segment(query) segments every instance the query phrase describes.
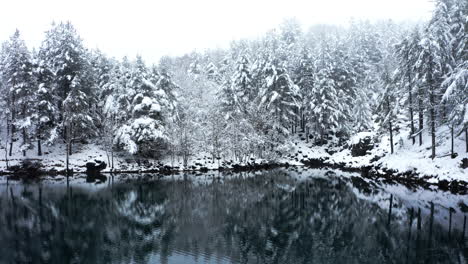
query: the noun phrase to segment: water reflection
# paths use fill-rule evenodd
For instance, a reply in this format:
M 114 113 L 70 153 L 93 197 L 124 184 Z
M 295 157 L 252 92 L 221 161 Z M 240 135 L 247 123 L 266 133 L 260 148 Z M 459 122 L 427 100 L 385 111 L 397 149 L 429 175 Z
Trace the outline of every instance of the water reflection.
M 385 185 L 365 180 L 353 174 L 334 176 L 335 172 L 290 169 L 251 174 L 207 174 L 197 177 L 182 175 L 156 180 L 119 182 L 110 180 L 99 187 L 92 185 L 46 185 L 42 186 L 2 185 L 0 205 L 0 263 L 382 263 L 463 263 L 468 255 L 466 241 L 461 243 L 465 197 L 426 190 L 410 190 L 400 185 Z M 435 203 L 432 230 L 430 201 Z M 393 194 L 392 213 L 389 218 L 390 194 Z M 450 234 L 448 228 L 451 206 L 452 210 Z

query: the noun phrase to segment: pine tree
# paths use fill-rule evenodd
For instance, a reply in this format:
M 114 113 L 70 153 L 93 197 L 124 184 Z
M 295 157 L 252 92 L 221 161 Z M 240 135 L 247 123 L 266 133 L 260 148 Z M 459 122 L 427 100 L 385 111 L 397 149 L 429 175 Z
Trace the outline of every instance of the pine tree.
M 438 44 L 429 35 L 420 41 L 421 51 L 416 65 L 418 74 L 418 78 L 426 91 L 429 101 L 429 124 L 431 129 L 430 134 L 431 132 L 432 153 L 431 158 L 434 159 L 436 155 L 436 111 L 438 87 L 437 82 L 442 70 L 441 63 L 441 58 L 439 57 L 440 51 Z
M 448 123 L 451 130 L 451 154 L 452 158 L 456 158 L 454 151 L 454 136 L 456 128 L 461 125 L 462 127 L 460 134 L 465 130 L 465 136 L 468 138 L 467 130 L 468 126 L 468 61 L 466 61 L 458 67 L 444 82 L 442 86 L 447 88 L 443 96 L 442 103 L 447 103 L 449 108 Z M 468 142 L 466 150 L 468 153 Z
M 370 99 L 364 89 L 357 89 L 356 93 L 356 98 L 354 101 L 354 106 L 352 110 L 354 118 L 353 119 L 354 131 L 359 132 L 369 131 L 371 128 L 371 117 L 372 115 L 369 103 Z
M 335 81 L 336 88 L 338 93 L 338 100 L 336 103 L 341 109 L 341 116 L 337 123 L 339 123 L 338 132 L 344 135 L 349 135 L 352 130 L 351 122 L 354 116 L 353 109 L 357 96 L 357 77 L 358 73 L 354 72 L 354 68 L 352 64 L 345 46 L 341 40 L 338 40 L 331 54 L 333 63 L 332 77 Z
M 408 36 L 396 46 L 396 54 L 399 60 L 399 69 L 398 71 L 400 75 L 401 83 L 405 84 L 408 92 L 408 109 L 410 121 L 410 136 L 412 139 L 414 145 L 416 140 L 415 135 L 416 131 L 414 121 L 414 101 L 415 71 L 414 66 L 418 58 L 416 57 L 418 52 L 418 44 L 419 39 L 417 30 Z M 420 144 L 422 144 L 422 136 L 420 138 Z
M 421 146 L 423 142 L 424 116 L 425 106 L 424 108 L 425 96 L 424 86 L 421 79 L 418 78 L 420 74 L 418 72 L 418 63 L 419 57 L 421 50 L 421 46 L 420 44 L 421 40 L 419 30 L 416 28 L 411 36 L 411 41 L 412 53 L 411 57 L 414 58 L 414 65 L 410 67 L 414 70 L 414 84 L 417 88 L 417 92 L 416 96 L 418 113 L 418 131 L 413 136 L 419 135 L 419 145 Z
M 238 60 L 237 64 L 236 69 L 232 78 L 232 88 L 234 97 L 235 105 L 239 108 L 239 112 L 246 114 L 249 108 L 251 103 L 253 102 L 257 95 L 252 84 L 252 76 L 250 70 L 250 61 L 248 55 L 242 54 Z
M 132 88 L 132 94 L 128 96 L 130 103 L 131 113 L 131 117 L 124 126 L 119 129 L 117 133 L 117 143 L 130 153 L 134 154 L 138 153 L 145 156 L 157 156 L 161 153 L 155 150 L 160 150 L 167 138 L 162 116 L 161 96 L 157 94 L 162 94 L 162 90 L 158 88 L 156 84 L 148 80 L 151 76 L 141 57 L 138 57 L 132 68 L 129 84 Z
M 26 150 L 31 148 L 30 141 L 29 130 L 32 125 L 32 116 L 33 112 L 31 107 L 33 100 L 35 81 L 33 77 L 33 71 L 31 55 L 26 46 L 24 41 L 20 37 L 18 29 L 4 47 L 5 54 L 2 61 L 3 75 L 6 80 L 5 85 L 8 90 L 6 94 L 8 110 L 10 114 L 11 126 L 11 137 L 9 155 L 12 155 L 13 144 L 17 129 L 22 133 L 22 144 L 20 148 L 24 157 L 26 154 Z
M 89 65 L 88 56 L 83 46 L 82 42 L 71 22 L 57 24 L 53 24 L 50 30 L 46 32 L 46 37 L 41 46 L 38 55 L 39 59 L 39 63 L 43 63 L 47 67 L 54 73 L 54 93 L 58 99 L 57 106 L 59 114 L 58 117 L 58 125 L 55 132 L 52 133 L 56 138 L 62 136 L 66 142 L 67 154 L 67 158 L 72 152 L 72 144 L 79 139 L 83 139 L 96 133 L 96 128 L 91 113 L 93 88 L 90 84 Z
M 208 79 L 209 80 L 219 84 L 221 80 L 220 78 L 219 71 L 216 65 L 212 62 L 211 62 L 207 65 L 205 73 Z
M 385 89 L 379 101 L 379 104 L 377 109 L 379 114 L 378 116 L 377 123 L 379 123 L 382 129 L 386 128 L 389 132 L 390 144 L 390 151 L 392 155 L 394 152 L 394 132 L 395 126 L 398 121 L 398 117 L 400 109 L 400 104 L 399 99 L 402 98 L 398 83 L 396 81 L 396 76 L 391 76 L 388 69 L 385 69 L 381 78 L 382 85 L 386 88 Z
M 341 105 L 338 103 L 339 89 L 334 73 L 334 66 L 331 57 L 330 49 L 327 44 L 323 43 L 322 44 L 319 51 L 318 59 L 315 66 L 316 72 L 314 75 L 314 85 L 311 92 L 310 103 L 310 109 L 313 119 L 311 117 L 315 131 L 320 137 L 320 141 L 322 144 L 326 143 L 326 138 L 331 135 L 336 133 L 340 127 L 340 120 L 342 120 L 344 116 Z
M 260 107 L 265 107 L 271 114 L 274 118 L 273 128 L 285 135 L 289 134 L 287 127 L 293 123 L 294 118 L 296 115 L 294 111 L 298 106 L 299 96 L 298 87 L 293 82 L 284 68 L 280 66 L 277 67 L 278 64 L 274 59 L 264 67 L 265 84 L 259 96 L 261 98 Z
M 4 110 L 0 112 L 0 117 L 2 121 L 0 124 L 4 125 L 1 132 L 5 137 L 0 138 L 2 141 L 2 146 L 5 150 L 4 154 L 6 166 L 7 170 L 9 167 L 8 153 L 8 149 L 10 138 L 10 122 L 11 124 L 10 115 L 10 109 L 9 100 L 10 96 L 9 90 L 7 87 L 7 78 L 4 71 L 5 71 L 4 63 L 7 55 L 7 44 L 5 41 L 0 47 L 0 108 Z
M 57 103 L 58 99 L 53 92 L 54 90 L 54 75 L 50 69 L 42 61 L 35 64 L 34 74 L 37 81 L 37 89 L 35 92 L 34 103 L 34 112 L 35 133 L 37 140 L 37 147 L 38 155 L 42 156 L 42 141 L 49 141 L 52 135 L 51 133 L 57 125 Z
M 314 61 L 312 56 L 312 52 L 308 49 L 304 47 L 302 51 L 302 58 L 295 72 L 296 79 L 295 83 L 297 84 L 301 98 L 302 98 L 298 113 L 300 120 L 300 126 L 303 132 L 305 130 L 305 126 L 306 120 L 305 116 L 311 114 L 310 104 L 308 104 L 313 98 L 312 91 L 314 84 Z

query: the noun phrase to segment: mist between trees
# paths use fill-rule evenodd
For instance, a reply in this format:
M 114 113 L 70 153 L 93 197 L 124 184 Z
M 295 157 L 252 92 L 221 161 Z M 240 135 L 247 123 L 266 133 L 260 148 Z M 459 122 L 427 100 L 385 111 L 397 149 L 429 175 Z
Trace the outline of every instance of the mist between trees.
M 468 4 L 463 0 L 438 0 L 432 18 L 427 23 L 415 25 L 397 24 L 390 21 L 372 23 L 363 21 L 353 21 L 347 26 L 316 25 L 304 32 L 294 19 L 287 20 L 276 29 L 266 33 L 259 39 L 234 41 L 228 49 L 192 53 L 179 57 L 163 57 L 157 65 L 147 65 L 142 57 L 117 59 L 109 57 L 100 51 L 87 49 L 71 23 L 52 24 L 38 50 L 29 51 L 18 30 L 2 46 L 0 56 L 0 92 L 2 140 L 6 158 L 15 151 L 35 151 L 42 156 L 42 144 L 66 144 L 68 154 L 73 154 L 73 144 L 98 142 L 110 152 L 121 151 L 144 157 L 182 157 L 185 165 L 196 152 L 210 153 L 213 158 L 232 157 L 241 161 L 249 157 L 270 159 L 283 155 L 294 133 L 301 133 L 315 144 L 340 145 L 357 132 L 374 131 L 378 136 L 398 133 L 404 128 L 409 128 L 408 136 L 414 144 L 422 144 L 424 131 L 431 132 L 432 158 L 437 156 L 436 132 L 441 126 L 449 127 L 453 138 L 468 134 L 468 54 L 467 50 Z

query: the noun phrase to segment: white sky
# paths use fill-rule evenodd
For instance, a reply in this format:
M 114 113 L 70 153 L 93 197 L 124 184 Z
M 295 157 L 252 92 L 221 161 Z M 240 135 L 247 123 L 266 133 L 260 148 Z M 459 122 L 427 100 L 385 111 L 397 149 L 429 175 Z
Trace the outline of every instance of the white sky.
M 139 53 L 148 62 L 157 62 L 162 55 L 181 55 L 195 49 L 200 50 L 207 48 L 227 47 L 233 39 L 256 37 L 279 24 L 286 18 L 296 17 L 304 27 L 319 23 L 340 24 L 348 22 L 351 17 L 374 20 L 391 18 L 395 21 L 416 21 L 429 18 L 434 4 L 429 0 L 257 0 L 129 0 L 125 1 L 114 0 L 4 0 L 0 4 L 0 41 L 7 40 L 17 27 L 30 47 L 38 47 L 52 21 L 72 21 L 88 48 L 99 48 L 109 55 L 119 57 L 126 55 L 132 57 Z

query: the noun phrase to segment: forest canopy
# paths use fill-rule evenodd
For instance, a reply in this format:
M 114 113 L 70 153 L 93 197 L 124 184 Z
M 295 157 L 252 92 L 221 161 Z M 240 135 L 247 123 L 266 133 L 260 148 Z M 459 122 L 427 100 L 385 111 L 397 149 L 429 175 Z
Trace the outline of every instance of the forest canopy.
M 293 136 L 300 131 L 316 145 L 341 145 L 355 133 L 372 131 L 380 135 L 406 132 L 414 144 L 423 144 L 422 132 L 431 134 L 432 158 L 436 158 L 437 132 L 440 127 L 449 127 L 454 138 L 468 132 L 468 54 L 467 50 L 468 4 L 463 0 L 438 0 L 432 18 L 427 23 L 414 25 L 398 24 L 391 21 L 374 22 L 352 21 L 346 26 L 316 25 L 304 31 L 295 19 L 287 19 L 277 28 L 256 39 L 234 41 L 228 49 L 195 52 L 179 57 L 163 57 L 157 65 L 147 65 L 142 57 L 117 59 L 86 47 L 71 22 L 52 24 L 38 50 L 28 50 L 19 30 L 3 43 L 0 53 L 0 93 L 2 140 L 10 156 L 17 146 L 24 155 L 33 150 L 42 156 L 42 144 L 66 144 L 69 154 L 73 153 L 72 144 L 97 141 L 105 147 L 147 157 L 182 156 L 186 162 L 195 152 L 208 152 L 214 157 L 230 156 L 240 160 L 252 155 L 261 158 L 276 157 L 287 149 Z

